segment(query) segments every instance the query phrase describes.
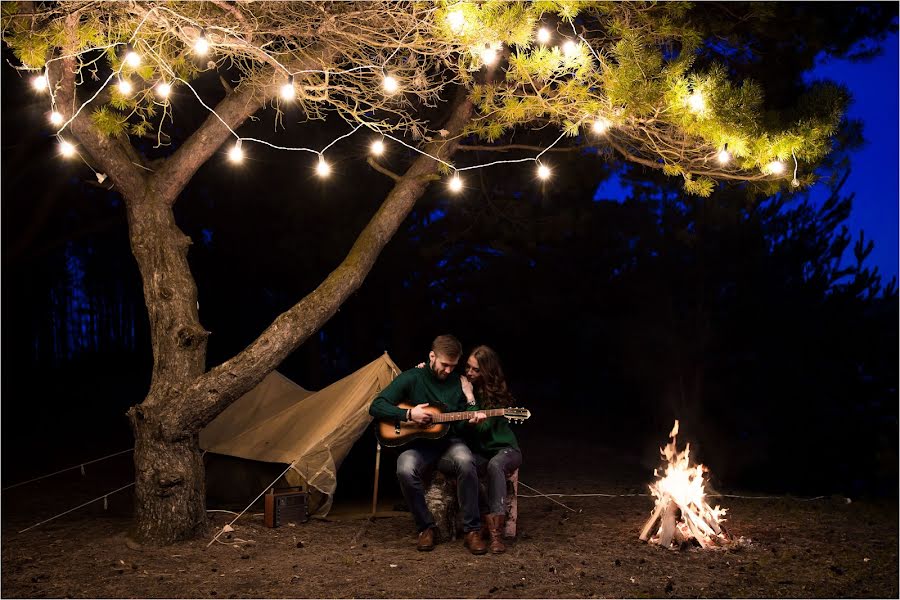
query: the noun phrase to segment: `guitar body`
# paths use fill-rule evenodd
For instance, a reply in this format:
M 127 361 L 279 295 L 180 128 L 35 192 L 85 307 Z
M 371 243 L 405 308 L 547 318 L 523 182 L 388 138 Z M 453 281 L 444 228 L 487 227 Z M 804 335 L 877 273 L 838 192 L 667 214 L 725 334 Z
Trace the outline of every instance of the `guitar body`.
M 451 422 L 433 423 L 428 426 L 423 426 L 411 421 L 404 421 L 398 422 L 388 420 L 378 421 L 375 429 L 376 435 L 381 444 L 389 447 L 400 446 L 416 439 L 438 439 L 444 436 L 449 428 Z M 430 405 L 423 409 L 433 415 L 438 415 L 443 413 L 438 407 Z M 405 410 L 414 408 L 415 406 L 401 402 L 397 407 Z

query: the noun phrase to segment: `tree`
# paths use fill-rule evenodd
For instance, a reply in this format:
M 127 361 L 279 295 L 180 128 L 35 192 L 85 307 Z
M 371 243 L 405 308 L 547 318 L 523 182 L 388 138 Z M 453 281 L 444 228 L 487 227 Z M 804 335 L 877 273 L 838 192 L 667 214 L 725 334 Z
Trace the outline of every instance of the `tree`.
M 27 71 L 40 71 L 35 88 L 48 93 L 62 148 L 96 165 L 98 180 L 110 179 L 126 205 L 131 249 L 140 271 L 151 330 L 154 369 L 146 399 L 128 411 L 135 439 L 136 495 L 135 537 L 142 542 L 165 543 L 197 534 L 205 525 L 203 465 L 197 441 L 200 429 L 262 378 L 323 325 L 362 282 L 378 256 L 429 184 L 443 176 L 466 172 L 451 160 L 466 138 L 477 135 L 489 145 L 468 144 L 467 151 L 528 152 L 536 144 L 541 154 L 517 160 L 538 162 L 548 141 L 571 146 L 571 139 L 588 127 L 611 153 L 682 179 L 686 192 L 709 196 L 717 180 L 745 181 L 766 189 L 809 183 L 815 163 L 826 155 L 846 98 L 841 89 L 822 85 L 785 120 L 763 114 L 763 92 L 749 80 L 732 83 L 723 64 L 693 69 L 709 33 L 694 24 L 698 11 L 685 3 L 543 2 L 438 3 L 352 2 L 130 2 L 3 3 L 3 37 Z M 231 137 L 237 138 L 230 154 L 235 158 L 254 143 L 273 143 L 242 137 L 235 131 L 258 113 L 270 109 L 276 128 L 283 127 L 287 106 L 294 105 L 305 121 L 332 120 L 390 136 L 412 150 L 401 176 L 372 158 L 368 165 L 396 182 L 343 260 L 314 290 L 280 315 L 240 353 L 209 369 L 206 363 L 207 334 L 200 322 L 195 281 L 186 258 L 191 240 L 177 227 L 172 208 L 195 173 Z M 169 94 L 173 88 L 215 107 L 189 135 L 170 124 L 179 105 Z M 305 149 L 318 155 L 320 174 L 327 175 L 325 150 Z M 788 159 L 804 164 L 797 178 L 789 178 Z M 178 115 L 179 123 L 189 123 L 190 110 Z M 528 144 L 510 141 L 517 130 Z M 219 80 L 222 90 L 213 92 L 208 83 Z

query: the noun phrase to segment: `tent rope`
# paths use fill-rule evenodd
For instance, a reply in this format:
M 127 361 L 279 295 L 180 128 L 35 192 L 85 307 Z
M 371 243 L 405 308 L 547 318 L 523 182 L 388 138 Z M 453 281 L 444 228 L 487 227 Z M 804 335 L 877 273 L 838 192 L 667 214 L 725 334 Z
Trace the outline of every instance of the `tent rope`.
M 104 500 L 104 508 L 106 508 L 106 498 L 111 495 L 135 485 L 135 481 L 124 486 L 100 496 L 64 512 L 19 531 L 20 534 L 53 520 L 79 509 L 92 503 L 100 500 Z
M 66 468 L 44 475 L 8 486 L 3 488 L 0 491 L 4 491 L 30 483 L 56 475 L 68 471 L 80 468 L 82 475 L 85 475 L 84 466 L 105 460 L 129 452 L 133 451 L 133 447 L 128 449 L 118 452 L 99 458 Z
M 226 531 L 226 528 L 231 529 L 231 527 L 246 511 L 250 509 L 257 500 L 261 497 L 282 477 L 292 468 L 296 462 L 296 460 L 288 465 L 288 467 L 267 486 L 263 490 L 259 495 L 255 498 L 229 523 L 221 528 L 221 529 L 207 545 L 208 549 L 214 542 L 218 541 L 219 536 Z

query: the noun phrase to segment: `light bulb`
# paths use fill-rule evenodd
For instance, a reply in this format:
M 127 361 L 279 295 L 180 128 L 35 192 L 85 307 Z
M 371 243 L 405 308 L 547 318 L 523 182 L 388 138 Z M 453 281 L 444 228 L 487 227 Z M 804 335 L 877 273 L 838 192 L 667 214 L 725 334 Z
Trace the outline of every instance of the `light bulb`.
M 47 77 L 43 74 L 36 76 L 31 80 L 32 87 L 35 91 L 42 92 L 46 90 L 49 86 Z
M 551 34 L 550 30 L 545 27 L 540 27 L 537 32 L 537 41 L 541 44 L 545 45 L 549 42 L 551 38 Z
M 567 40 L 563 45 L 563 50 L 564 54 L 568 57 L 572 57 L 578 54 L 580 50 L 580 46 L 575 42 L 571 40 Z
M 155 88 L 158 95 L 163 98 L 168 98 L 171 92 L 171 85 L 166 82 L 161 82 Z
M 550 168 L 545 165 L 540 164 L 537 170 L 537 174 L 538 178 L 542 180 L 546 180 L 550 177 L 551 173 Z
M 784 163 L 778 160 L 774 160 L 767 165 L 767 170 L 770 174 L 779 175 L 784 173 L 786 167 Z
M 480 56 L 483 64 L 489 66 L 493 65 L 497 62 L 498 56 L 497 52 L 490 44 L 486 44 L 484 49 L 482 49 Z
M 384 153 L 385 147 L 383 140 L 376 140 L 371 143 L 370 149 L 373 154 L 378 156 Z
M 281 86 L 280 91 L 280 95 L 282 99 L 287 100 L 293 100 L 295 97 L 295 90 L 292 78 L 291 80 Z
M 141 63 L 141 58 L 139 54 L 132 50 L 127 52 L 124 59 L 126 64 L 131 67 L 134 68 L 138 67 Z
M 59 149 L 62 156 L 67 157 L 71 157 L 75 155 L 76 151 L 74 145 L 67 141 L 64 140 L 60 142 Z
M 50 113 L 49 119 L 52 125 L 59 125 L 63 123 L 64 119 L 62 114 L 57 111 L 54 111 Z
M 461 10 L 455 10 L 447 15 L 447 20 L 450 27 L 453 32 L 457 34 L 461 32 L 465 24 L 465 17 Z
M 717 158 L 718 162 L 722 165 L 728 164 L 731 159 L 731 154 L 725 149 L 723 149 L 718 153 Z
M 209 43 L 204 33 L 201 33 L 195 42 L 194 47 L 194 52 L 199 56 L 204 56 L 208 53 L 209 49 Z
M 700 91 L 695 91 L 688 97 L 688 104 L 691 111 L 695 113 L 699 113 L 705 110 L 706 106 L 705 99 L 703 95 Z
M 455 193 L 461 191 L 463 188 L 463 184 L 461 179 L 457 173 L 449 181 L 448 186 L 451 191 Z
M 121 79 L 118 84 L 118 89 L 121 94 L 126 96 L 131 94 L 133 90 L 133 86 L 128 79 Z
M 328 176 L 331 172 L 331 168 L 329 164 L 325 161 L 324 157 L 320 156 L 318 163 L 316 167 L 316 171 L 317 175 L 324 178 Z
M 244 155 L 243 151 L 241 147 L 241 140 L 238 140 L 233 147 L 229 150 L 228 155 L 229 160 L 234 163 L 239 163 L 243 161 Z
M 592 127 L 593 132 L 599 135 L 604 133 L 608 130 L 610 126 L 610 122 L 606 119 L 601 117 L 594 121 Z
M 399 84 L 396 78 L 392 76 L 385 76 L 383 80 L 383 88 L 388 94 L 392 94 L 396 92 L 399 88 Z

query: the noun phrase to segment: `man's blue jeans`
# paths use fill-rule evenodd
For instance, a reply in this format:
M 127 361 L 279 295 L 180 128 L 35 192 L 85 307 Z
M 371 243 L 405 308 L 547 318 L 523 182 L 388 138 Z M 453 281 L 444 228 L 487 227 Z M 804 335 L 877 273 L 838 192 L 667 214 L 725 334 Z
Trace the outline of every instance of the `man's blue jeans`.
M 445 438 L 440 440 L 415 442 L 406 450 L 399 455 L 397 462 L 397 475 L 402 492 L 415 520 L 416 528 L 420 532 L 435 525 L 433 517 L 427 507 L 425 499 L 425 480 L 434 466 L 448 477 L 455 477 L 457 482 L 458 503 L 463 516 L 463 528 L 465 532 L 479 530 L 481 526 L 478 502 L 479 483 L 474 456 L 464 442 L 457 438 Z

